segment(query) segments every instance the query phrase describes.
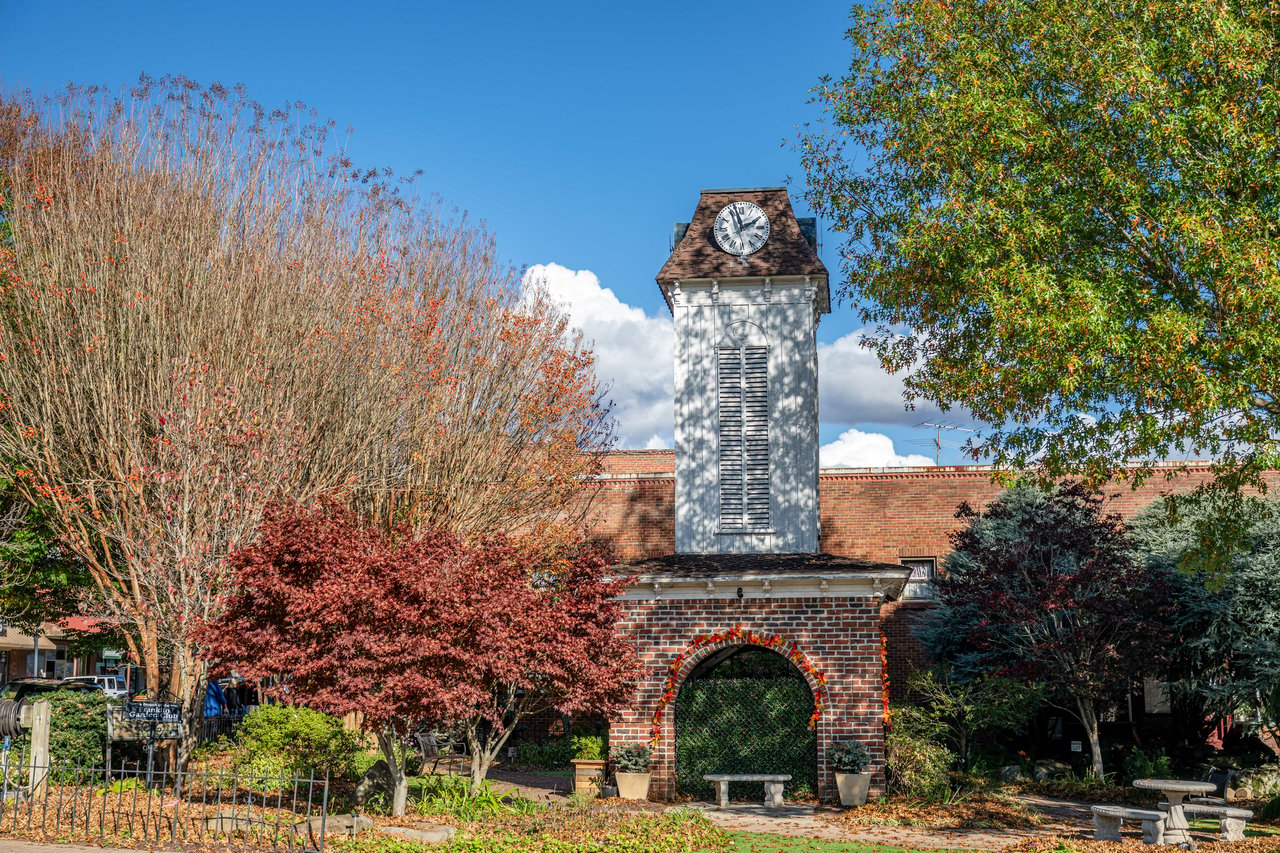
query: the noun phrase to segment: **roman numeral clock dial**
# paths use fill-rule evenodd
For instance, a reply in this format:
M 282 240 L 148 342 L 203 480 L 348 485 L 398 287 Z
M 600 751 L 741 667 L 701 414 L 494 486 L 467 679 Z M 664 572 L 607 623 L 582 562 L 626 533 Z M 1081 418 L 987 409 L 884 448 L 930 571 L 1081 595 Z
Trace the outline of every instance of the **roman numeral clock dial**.
M 752 254 L 760 249 L 768 239 L 770 229 L 768 220 L 762 209 L 754 203 L 743 201 L 737 201 L 729 204 L 717 214 L 713 228 L 713 233 L 718 244 L 725 252 L 741 257 Z

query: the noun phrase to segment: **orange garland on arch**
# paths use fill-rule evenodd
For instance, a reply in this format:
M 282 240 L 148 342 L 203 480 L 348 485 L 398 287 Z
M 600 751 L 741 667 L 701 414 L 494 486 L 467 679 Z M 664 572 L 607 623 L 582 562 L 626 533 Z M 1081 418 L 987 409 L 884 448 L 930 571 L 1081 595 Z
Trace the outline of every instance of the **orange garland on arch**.
M 816 686 L 813 691 L 814 709 L 809 722 L 809 728 L 814 729 L 829 698 L 824 673 L 810 663 L 795 642 L 779 635 L 762 633 L 736 626 L 726 631 L 697 635 L 685 651 L 678 654 L 670 666 L 657 707 L 652 717 L 651 744 L 656 750 L 660 739 L 662 714 L 665 708 L 676 697 L 675 682 L 682 664 L 691 656 L 705 647 L 728 640 L 741 640 L 746 644 L 759 646 L 777 651 L 812 678 Z

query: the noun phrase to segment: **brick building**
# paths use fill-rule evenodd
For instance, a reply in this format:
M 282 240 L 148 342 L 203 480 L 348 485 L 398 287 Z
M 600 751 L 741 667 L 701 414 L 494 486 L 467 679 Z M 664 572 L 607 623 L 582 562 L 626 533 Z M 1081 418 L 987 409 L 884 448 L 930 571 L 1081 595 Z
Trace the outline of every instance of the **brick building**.
M 812 705 L 811 734 L 794 733 L 796 748 L 806 748 L 816 794 L 826 799 L 833 790 L 826 749 L 836 741 L 855 737 L 870 749 L 876 792 L 883 787 L 883 715 L 885 678 L 897 698 L 921 655 L 912 633 L 913 622 L 930 606 L 932 578 L 947 554 L 959 504 L 981 505 L 1002 491 L 984 466 L 818 470 L 816 324 L 829 307 L 826 270 L 816 256 L 813 224 L 795 219 L 784 189 L 703 191 L 691 222 L 676 225 L 675 249 L 657 277 L 676 324 L 676 449 L 610 453 L 589 513 L 593 536 L 612 545 L 628 582 L 620 631 L 634 641 L 643 672 L 633 705 L 610 722 L 613 743 L 650 742 L 655 747 L 653 793 L 661 798 L 689 792 L 714 760 L 694 755 L 693 726 L 702 725 L 696 749 L 707 750 L 716 722 L 694 724 L 690 685 L 713 686 L 747 653 L 777 653 Z M 1155 477 L 1138 490 L 1119 484 L 1110 497 L 1110 508 L 1127 517 L 1168 491 L 1191 488 L 1211 476 L 1206 465 L 1167 478 Z M 755 719 L 737 729 L 723 762 L 769 764 L 752 742 L 763 723 Z M 722 705 L 717 719 L 732 720 L 738 709 Z M 751 772 L 779 772 L 772 766 L 751 766 Z
M 816 254 L 813 224 L 796 220 L 784 189 L 703 191 L 691 221 L 677 225 L 676 247 L 657 277 L 676 324 L 676 453 L 612 455 L 594 510 L 596 531 L 628 562 L 618 568 L 629 580 L 620 630 L 634 641 L 643 671 L 634 704 L 610 723 L 613 742 L 650 742 L 655 746 L 653 792 L 661 797 L 696 791 L 704 772 L 791 772 L 796 787 L 827 797 L 833 785 L 826 750 L 837 741 L 856 738 L 869 748 L 879 788 L 883 783 L 883 707 L 880 605 L 902 591 L 911 569 L 899 563 L 822 554 L 819 547 L 816 325 L 830 306 L 826 271 Z

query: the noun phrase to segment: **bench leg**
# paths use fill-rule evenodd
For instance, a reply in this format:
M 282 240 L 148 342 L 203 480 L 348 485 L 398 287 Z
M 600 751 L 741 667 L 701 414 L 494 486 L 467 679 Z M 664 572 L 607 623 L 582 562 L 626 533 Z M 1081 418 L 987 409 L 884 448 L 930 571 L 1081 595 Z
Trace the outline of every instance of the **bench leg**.
M 1095 840 L 1106 841 L 1122 841 L 1120 833 L 1122 818 L 1103 815 L 1094 813 L 1093 818 Z
M 765 794 L 765 806 L 778 807 L 783 805 L 783 793 L 784 783 L 780 782 L 764 782 Z
M 1146 820 L 1142 821 L 1143 833 L 1143 842 L 1146 844 L 1164 844 L 1165 819 L 1161 818 L 1156 820 Z
M 727 808 L 729 804 L 729 781 L 715 781 L 715 785 L 718 804 L 721 809 Z
M 1245 840 L 1244 831 L 1247 821 L 1243 819 L 1223 817 L 1220 820 L 1220 840 L 1233 841 Z

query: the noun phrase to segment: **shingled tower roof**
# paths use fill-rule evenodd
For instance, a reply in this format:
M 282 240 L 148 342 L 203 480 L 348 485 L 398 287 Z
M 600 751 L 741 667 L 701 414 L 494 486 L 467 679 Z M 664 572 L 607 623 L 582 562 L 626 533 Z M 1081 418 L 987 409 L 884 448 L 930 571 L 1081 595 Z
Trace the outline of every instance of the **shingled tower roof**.
M 720 279 L 789 276 L 812 276 L 822 292 L 821 311 L 830 310 L 827 292 L 827 270 L 801 229 L 790 203 L 786 189 L 782 187 L 748 189 L 719 189 L 703 190 L 687 230 L 657 275 L 657 281 L 666 294 L 668 284 L 680 280 L 715 278 Z M 749 201 L 759 206 L 769 218 L 770 237 L 760 250 L 746 257 L 738 257 L 722 250 L 713 236 L 713 223 L 718 212 L 733 201 Z

